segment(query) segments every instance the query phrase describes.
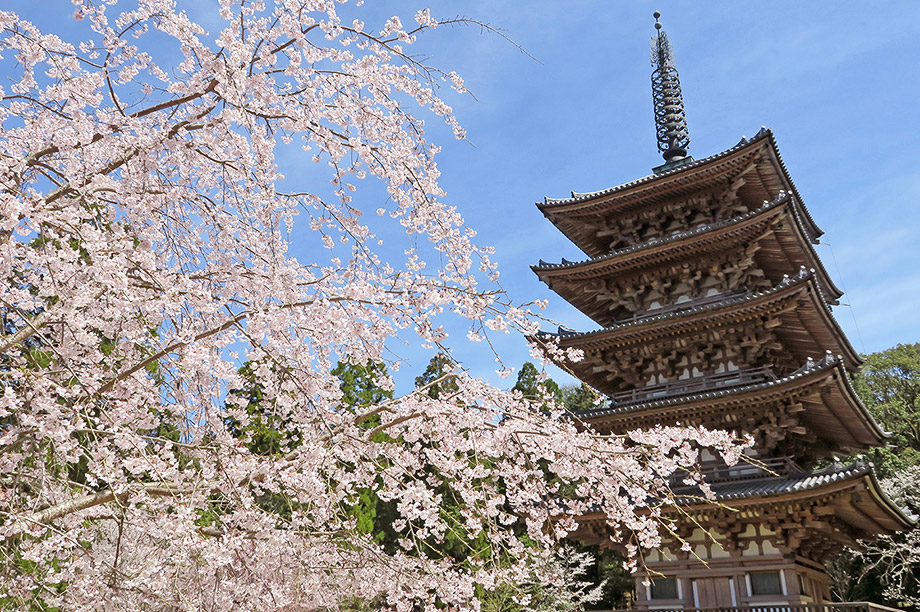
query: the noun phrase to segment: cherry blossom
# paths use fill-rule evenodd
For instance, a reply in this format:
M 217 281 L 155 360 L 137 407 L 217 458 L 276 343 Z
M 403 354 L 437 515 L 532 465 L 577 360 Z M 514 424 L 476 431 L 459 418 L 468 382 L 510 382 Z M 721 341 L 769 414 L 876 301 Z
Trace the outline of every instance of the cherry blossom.
M 539 320 L 528 306 L 512 304 L 498 286 L 495 264 L 438 185 L 437 147 L 425 138 L 425 120 L 444 122 L 459 139 L 465 135 L 445 98 L 465 92 L 461 77 L 421 64 L 409 48 L 439 24 L 427 9 L 374 24 L 362 7 L 329 0 L 220 0 L 218 30 L 195 23 L 170 0 L 137 0 L 125 8 L 103 0 L 75 0 L 74 27 L 84 28 L 84 42 L 74 46 L 8 12 L 0 12 L 0 62 L 9 79 L 0 94 L 0 270 L 7 281 L 0 293 L 4 327 L 0 339 L 0 600 L 23 609 L 37 604 L 65 609 L 312 610 L 353 605 L 394 610 L 479 607 L 484 592 L 553 577 L 556 548 L 585 512 L 605 512 L 612 537 L 634 549 L 658 546 L 660 505 L 669 503 L 668 475 L 693 468 L 702 445 L 737 459 L 738 447 L 729 433 L 665 427 L 624 437 L 597 435 L 551 407 L 551 397 L 531 403 L 456 369 L 457 392 L 434 400 L 423 388 L 360 410 L 344 408 L 335 363 L 387 362 L 387 343 L 410 332 L 421 342 L 445 351 L 444 314 L 465 318 L 472 340 L 498 333 L 535 333 Z M 390 550 L 357 526 L 354 508 L 362 491 L 396 506 L 399 547 Z M 254 452 L 246 427 L 255 418 L 237 390 L 259 386 L 262 408 L 284 442 L 279 452 Z M 448 534 L 485 544 L 461 559 L 430 552 Z M 396 227 L 408 247 L 379 248 Z

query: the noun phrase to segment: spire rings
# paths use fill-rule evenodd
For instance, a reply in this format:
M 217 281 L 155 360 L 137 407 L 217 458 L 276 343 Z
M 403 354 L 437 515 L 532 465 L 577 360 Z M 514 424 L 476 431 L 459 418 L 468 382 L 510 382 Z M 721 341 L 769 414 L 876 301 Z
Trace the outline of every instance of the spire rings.
M 673 62 L 672 48 L 667 36 L 662 30 L 659 20 L 660 14 L 656 11 L 654 15 L 656 22 L 656 34 L 651 40 L 651 58 L 654 68 L 651 77 L 658 149 L 668 162 L 685 158 L 690 141 L 679 78 L 677 70 Z

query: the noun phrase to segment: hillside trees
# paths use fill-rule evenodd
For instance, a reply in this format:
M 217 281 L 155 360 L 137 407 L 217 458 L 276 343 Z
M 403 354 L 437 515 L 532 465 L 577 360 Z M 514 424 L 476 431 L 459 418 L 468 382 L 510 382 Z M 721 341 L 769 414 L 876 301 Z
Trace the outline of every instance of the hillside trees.
M 854 386 L 861 399 L 885 431 L 891 434 L 886 447 L 870 450 L 863 459 L 871 461 L 886 493 L 909 513 L 920 517 L 920 499 L 917 495 L 916 483 L 920 477 L 920 344 L 901 344 L 867 356 L 865 363 L 854 377 Z M 847 550 L 833 559 L 829 567 L 834 595 L 841 600 L 866 600 L 877 601 L 900 607 L 920 608 L 920 527 L 892 536 L 884 536 L 873 542 L 865 542 L 859 550 Z
M 556 382 L 542 374 L 532 362 L 525 362 L 519 370 L 515 384 L 511 389 L 520 393 L 524 399 L 534 402 L 554 402 L 558 404 L 562 402 L 562 391 Z
M 889 349 L 868 355 L 864 364 L 854 379 L 854 385 L 860 397 L 884 430 L 892 434 L 886 448 L 873 450 L 869 455 L 881 477 L 890 477 L 896 472 L 920 463 L 920 344 L 900 344 Z
M 566 385 L 561 388 L 562 394 L 562 401 L 567 410 L 574 413 L 598 408 L 601 404 L 601 397 L 596 391 L 584 383 L 576 385 Z
M 431 397 L 425 387 L 400 395 L 385 371 L 374 380 L 391 397 L 343 388 L 334 365 L 385 363 L 387 341 L 412 333 L 421 345 L 442 346 L 449 340 L 438 316 L 446 311 L 469 322 L 471 339 L 511 330 L 534 333 L 535 319 L 493 285 L 498 271 L 438 186 L 437 147 L 425 138 L 423 114 L 436 117 L 462 138 L 441 85 L 464 91 L 460 77 L 424 66 L 409 49 L 438 25 L 428 11 L 372 24 L 366 7 L 310 0 L 220 0 L 208 31 L 166 0 L 137 0 L 122 10 L 111 2 L 78 0 L 74 16 L 84 41 L 71 44 L 7 12 L 0 12 L 0 65 L 7 78 L 0 93 L 0 268 L 3 317 L 0 358 L 0 601 L 9 608 L 314 610 L 352 604 L 395 610 L 478 607 L 485 593 L 538 578 L 548 586 L 563 580 L 548 560 L 581 511 L 606 511 L 612 534 L 636 547 L 658 543 L 655 504 L 668 500 L 663 476 L 694 463 L 698 445 L 712 445 L 734 461 L 739 451 L 727 434 L 667 427 L 618 439 L 578 430 L 553 406 L 536 405 L 454 369 L 451 393 Z M 361 526 L 354 508 L 366 490 L 394 508 L 392 547 Z M 450 535 L 469 551 L 464 560 L 427 551 Z M 545 475 L 579 493 L 561 504 Z M 378 243 L 395 230 L 407 237 L 390 250 Z M 449 511 L 448 492 L 464 511 Z
M 916 527 L 909 531 L 891 536 L 884 536 L 868 544 L 861 556 L 866 568 L 866 573 L 876 577 L 882 588 L 882 595 L 889 602 L 899 606 L 920 609 L 920 528 Z M 914 516 L 920 517 L 920 495 L 917 488 L 917 483 L 920 478 L 920 465 L 914 465 L 898 472 L 893 476 L 882 481 L 883 488 L 890 497 Z
M 415 386 L 432 399 L 446 398 L 456 394 L 459 389 L 457 378 L 452 373 L 457 365 L 442 351 L 433 356 L 422 373 L 415 378 Z

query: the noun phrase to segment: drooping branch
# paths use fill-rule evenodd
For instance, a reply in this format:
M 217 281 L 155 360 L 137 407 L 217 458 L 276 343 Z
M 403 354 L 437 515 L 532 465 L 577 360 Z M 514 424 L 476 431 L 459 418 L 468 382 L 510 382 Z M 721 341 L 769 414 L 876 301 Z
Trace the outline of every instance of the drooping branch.
M 3 531 L 0 542 L 6 542 L 17 539 L 34 527 L 46 525 L 52 521 L 74 513 L 117 500 L 123 502 L 140 493 L 144 493 L 153 497 L 176 497 L 193 493 L 196 489 L 189 487 L 166 483 L 147 483 L 139 485 L 133 485 L 124 491 L 119 493 L 109 489 L 75 498 L 69 500 L 20 518 Z
M 21 328 L 12 334 L 5 336 L 0 344 L 0 353 L 5 352 L 11 347 L 26 341 L 30 337 L 38 333 L 53 317 L 53 310 L 45 310 L 31 318 L 25 318 L 25 324 Z

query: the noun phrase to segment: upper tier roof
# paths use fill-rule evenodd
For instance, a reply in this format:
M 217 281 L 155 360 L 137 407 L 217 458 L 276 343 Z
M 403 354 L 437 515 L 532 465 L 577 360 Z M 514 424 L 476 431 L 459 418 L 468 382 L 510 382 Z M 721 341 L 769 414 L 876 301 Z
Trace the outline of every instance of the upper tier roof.
M 558 265 L 542 261 L 531 269 L 555 291 L 553 284 L 558 280 L 577 280 L 583 283 L 586 279 L 609 277 L 631 273 L 643 269 L 695 258 L 702 254 L 741 248 L 768 232 L 781 217 L 785 217 L 783 234 L 787 235 L 788 247 L 778 242 L 777 257 L 789 260 L 790 268 L 779 273 L 793 274 L 802 266 L 815 270 L 824 294 L 833 305 L 843 294 L 835 285 L 806 237 L 801 218 L 790 194 L 781 194 L 775 200 L 745 214 L 615 251 L 606 255 L 579 262 L 564 261 Z M 599 313 L 585 310 L 588 316 L 600 318 Z M 560 294 L 571 302 L 575 297 Z M 608 322 L 599 320 L 602 325 Z
M 712 156 L 679 165 L 672 169 L 604 190 L 586 193 L 573 192 L 570 198 L 547 198 L 537 205 L 541 212 L 571 240 L 590 257 L 598 257 L 605 254 L 605 250 L 590 231 L 585 230 L 584 220 L 622 213 L 660 204 L 665 200 L 690 194 L 729 183 L 741 173 L 749 174 L 748 180 L 752 185 L 754 201 L 773 200 L 781 190 L 794 194 L 808 240 L 814 243 L 823 234 L 808 212 L 783 162 L 771 130 L 763 128 L 750 140 L 744 139 L 732 148 Z

